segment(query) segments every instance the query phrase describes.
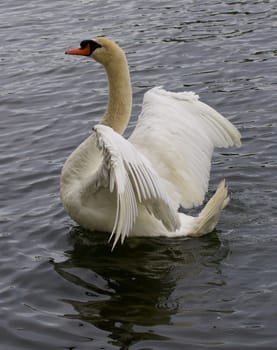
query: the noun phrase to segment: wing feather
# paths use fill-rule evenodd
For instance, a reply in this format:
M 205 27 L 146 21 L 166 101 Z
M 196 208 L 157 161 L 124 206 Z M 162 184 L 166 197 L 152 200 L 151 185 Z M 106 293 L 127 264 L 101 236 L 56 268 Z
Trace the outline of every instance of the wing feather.
M 203 200 L 208 187 L 212 154 L 215 147 L 240 146 L 240 133 L 233 124 L 209 106 L 199 100 L 198 96 L 191 92 L 178 93 L 168 92 L 160 88 L 155 88 L 148 91 L 145 95 L 142 110 L 136 127 L 129 140 L 137 149 L 149 159 L 165 185 L 176 205 L 180 204 L 187 208 L 201 204 Z
M 166 227 L 175 230 L 179 228 L 180 224 L 176 208 L 168 197 L 164 188 L 157 174 L 147 159 L 137 151 L 133 145 L 127 140 L 107 126 L 101 125 L 94 126 L 97 146 L 102 152 L 103 156 L 103 160 L 102 169 L 108 170 L 109 184 L 109 188 L 112 193 L 116 188 L 117 194 L 117 205 L 114 226 L 110 238 L 114 237 L 113 248 L 120 238 L 122 243 L 131 231 L 138 215 L 138 206 L 142 205 L 152 214 L 158 219 L 162 221 Z M 99 175 L 103 172 L 100 168 Z

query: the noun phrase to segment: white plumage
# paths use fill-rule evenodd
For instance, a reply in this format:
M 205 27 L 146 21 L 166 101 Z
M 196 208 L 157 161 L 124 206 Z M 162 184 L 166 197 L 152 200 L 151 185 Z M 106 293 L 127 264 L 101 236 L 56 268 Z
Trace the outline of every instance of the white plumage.
M 132 230 L 138 214 L 138 203 L 147 209 L 149 213 L 154 215 L 158 219 L 162 221 L 165 226 L 170 231 L 178 229 L 180 225 L 179 219 L 176 210 L 170 202 L 165 189 L 160 182 L 159 178 L 152 166 L 144 156 L 138 152 L 134 146 L 120 135 L 115 132 L 109 127 L 102 125 L 98 125 L 93 128 L 97 139 L 97 147 L 102 152 L 103 160 L 98 173 L 98 178 L 108 180 L 110 193 L 117 192 L 117 201 L 115 221 L 111 237 L 115 234 L 114 245 L 121 236 L 121 243 L 124 239 Z
M 141 113 L 136 127 L 128 141 L 121 134 L 129 119 L 131 99 L 128 68 L 124 53 L 116 44 L 105 38 L 97 38 L 96 41 L 81 42 L 81 49 L 74 49 L 66 52 L 70 54 L 79 54 L 90 56 L 103 64 L 108 75 L 110 92 L 107 110 L 103 120 L 93 128 L 92 134 L 73 152 L 64 165 L 61 178 L 61 195 L 65 208 L 71 217 L 82 226 L 92 230 L 111 232 L 110 238 L 114 237 L 113 248 L 120 239 L 122 243 L 127 236 L 198 236 L 212 231 L 217 223 L 221 211 L 226 205 L 228 201 L 227 189 L 224 182 L 220 184 L 215 194 L 196 218 L 178 212 L 179 207 L 191 208 L 202 203 L 208 186 L 212 154 L 215 147 L 240 146 L 240 133 L 230 122 L 209 106 L 199 101 L 198 96 L 191 92 L 176 93 L 168 92 L 161 88 L 153 88 L 145 94 Z M 85 55 L 83 49 L 91 49 Z M 113 66 L 113 56 L 116 62 Z
M 129 140 L 146 155 L 161 177 L 167 181 L 169 193 L 174 193 L 176 202 L 186 208 L 199 205 L 203 202 L 208 186 L 212 154 L 215 147 L 240 146 L 240 135 L 236 128 L 225 118 L 213 109 L 200 101 L 198 96 L 192 92 L 175 93 L 166 91 L 160 88 L 153 88 L 145 94 L 142 110 L 138 123 Z

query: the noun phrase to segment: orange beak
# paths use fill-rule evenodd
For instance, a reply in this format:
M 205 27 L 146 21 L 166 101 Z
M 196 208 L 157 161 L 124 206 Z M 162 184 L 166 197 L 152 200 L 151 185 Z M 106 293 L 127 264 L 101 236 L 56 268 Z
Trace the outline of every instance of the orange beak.
M 64 54 L 77 55 L 90 56 L 90 48 L 88 44 L 85 48 L 76 48 L 70 49 L 64 52 L 66 53 Z

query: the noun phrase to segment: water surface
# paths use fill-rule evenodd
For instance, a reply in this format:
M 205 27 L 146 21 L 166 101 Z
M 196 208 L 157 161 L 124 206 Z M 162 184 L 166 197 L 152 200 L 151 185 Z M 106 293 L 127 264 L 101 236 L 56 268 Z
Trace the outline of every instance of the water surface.
M 275 349 L 277 320 L 276 199 L 276 66 L 277 40 L 276 21 L 277 3 L 273 0 L 237 1 L 201 0 L 145 1 L 101 1 L 97 0 L 61 1 L 16 1 L 0 4 L 1 73 L 0 110 L 1 149 L 0 158 L 1 179 L 0 230 L 0 320 L 1 348 L 6 350 L 31 349 L 137 349 Z M 59 200 L 59 174 L 66 157 L 88 134 L 103 112 L 107 95 L 106 79 L 102 68 L 88 59 L 64 56 L 65 49 L 77 46 L 81 40 L 105 34 L 117 41 L 125 50 L 130 64 L 134 94 L 134 105 L 131 122 L 126 135 L 133 130 L 145 90 L 159 84 L 172 91 L 191 90 L 233 122 L 242 131 L 243 148 L 217 151 L 214 156 L 209 196 L 223 177 L 227 179 L 232 199 L 215 232 L 200 239 L 131 239 L 111 253 L 106 234 L 90 234 L 76 226 L 65 213 Z

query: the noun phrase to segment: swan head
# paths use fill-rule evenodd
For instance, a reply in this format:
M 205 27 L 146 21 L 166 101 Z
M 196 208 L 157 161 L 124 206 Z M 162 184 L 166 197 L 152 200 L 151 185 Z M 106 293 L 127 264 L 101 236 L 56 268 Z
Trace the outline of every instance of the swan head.
M 124 57 L 125 60 L 125 55 L 123 51 L 116 43 L 109 39 L 105 37 L 98 37 L 92 40 L 83 40 L 80 44 L 79 48 L 70 49 L 65 52 L 66 54 L 87 56 L 92 58 L 106 67 L 112 62 L 116 62 Z
M 130 117 L 132 105 L 132 90 L 127 59 L 122 49 L 113 41 L 105 37 L 97 37 L 96 39 L 90 40 L 82 40 L 79 48 L 70 49 L 65 52 L 66 54 L 75 55 L 80 55 L 90 57 L 104 66 L 108 78 L 109 86 L 109 98 L 106 111 L 100 123 L 109 126 L 118 133 L 122 134 L 128 123 Z

